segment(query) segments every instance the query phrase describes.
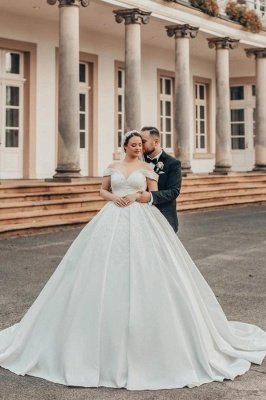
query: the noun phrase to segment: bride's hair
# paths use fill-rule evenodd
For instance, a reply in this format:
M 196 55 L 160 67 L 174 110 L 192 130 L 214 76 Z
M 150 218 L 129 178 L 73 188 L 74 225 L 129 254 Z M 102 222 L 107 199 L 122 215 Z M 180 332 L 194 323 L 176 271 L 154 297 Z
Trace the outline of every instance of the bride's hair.
M 137 130 L 131 130 L 133 131 L 129 131 L 124 134 L 122 142 L 122 146 L 120 147 L 124 148 L 128 143 L 131 138 L 136 136 L 142 138 L 140 134 Z

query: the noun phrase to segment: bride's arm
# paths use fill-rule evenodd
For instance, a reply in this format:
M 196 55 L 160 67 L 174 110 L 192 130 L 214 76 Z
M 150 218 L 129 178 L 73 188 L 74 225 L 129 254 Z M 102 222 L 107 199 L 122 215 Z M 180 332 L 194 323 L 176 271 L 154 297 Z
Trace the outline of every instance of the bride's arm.
M 158 185 L 157 181 L 154 180 L 149 178 L 145 178 L 147 179 L 147 191 L 142 192 L 140 197 L 136 200 L 139 202 L 144 203 L 149 203 L 151 200 L 151 191 L 158 191 Z
M 128 205 L 128 203 L 126 199 L 122 197 L 117 196 L 110 192 L 111 184 L 111 177 L 109 176 L 104 176 L 103 178 L 101 187 L 100 192 L 100 196 L 106 200 L 108 201 L 112 201 L 117 205 L 121 207 L 124 207 Z

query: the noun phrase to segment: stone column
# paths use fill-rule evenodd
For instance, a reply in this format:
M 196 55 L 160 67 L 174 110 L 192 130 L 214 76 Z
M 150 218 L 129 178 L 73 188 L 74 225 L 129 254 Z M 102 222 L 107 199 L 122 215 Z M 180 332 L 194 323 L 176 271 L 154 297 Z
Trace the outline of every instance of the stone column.
M 113 11 L 115 15 L 116 22 L 121 23 L 124 19 L 125 23 L 125 61 L 126 65 L 125 74 L 125 131 L 127 131 L 141 128 L 141 28 L 141 23 L 146 24 L 149 22 L 150 12 L 145 12 L 135 7 L 134 9 L 118 10 Z
M 248 57 L 255 56 L 256 64 L 256 114 L 255 143 L 255 165 L 254 170 L 261 171 L 266 171 L 266 48 L 251 48 L 245 50 Z
M 84 7 L 89 5 L 89 0 L 58 0 L 59 4 L 59 113 L 58 117 L 59 121 L 58 128 L 58 162 L 54 179 L 69 180 L 76 177 L 80 177 L 80 149 L 79 126 L 79 8 L 80 4 Z M 56 4 L 57 0 L 47 0 L 48 4 L 52 5 Z
M 233 49 L 237 47 L 239 40 L 232 39 L 228 37 L 221 38 L 207 38 L 209 47 L 216 49 L 216 156 L 214 173 L 223 174 L 227 174 L 231 169 L 232 162 L 231 145 L 231 128 L 230 105 L 230 94 L 229 71 L 229 49 Z
M 190 147 L 192 133 L 191 128 L 191 115 L 193 104 L 191 97 L 190 72 L 189 38 L 195 38 L 199 28 L 191 26 L 187 24 L 178 24 L 174 25 L 166 26 L 167 36 L 175 38 L 175 99 L 176 107 L 174 112 L 175 126 L 174 153 L 176 157 L 180 159 L 183 174 L 191 172 L 191 165 L 190 161 L 191 155 L 191 145 Z

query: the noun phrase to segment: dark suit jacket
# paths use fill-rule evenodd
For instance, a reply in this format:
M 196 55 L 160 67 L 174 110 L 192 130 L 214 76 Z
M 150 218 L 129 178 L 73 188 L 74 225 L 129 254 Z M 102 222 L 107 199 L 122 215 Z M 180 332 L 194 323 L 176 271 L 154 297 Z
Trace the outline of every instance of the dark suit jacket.
M 152 191 L 153 200 L 153 204 L 158 208 L 168 221 L 173 228 L 176 233 L 178 230 L 178 221 L 176 209 L 176 199 L 180 193 L 181 187 L 182 178 L 181 173 L 181 162 L 163 151 L 158 161 L 163 163 L 164 165 L 163 169 L 157 172 L 155 167 L 155 172 L 159 173 L 158 187 L 158 191 Z

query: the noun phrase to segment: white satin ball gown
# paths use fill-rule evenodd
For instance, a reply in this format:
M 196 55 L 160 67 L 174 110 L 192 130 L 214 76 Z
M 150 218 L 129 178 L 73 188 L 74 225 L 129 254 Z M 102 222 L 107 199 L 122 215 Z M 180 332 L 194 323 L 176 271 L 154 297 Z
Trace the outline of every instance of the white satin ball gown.
M 100 212 L 87 224 L 74 241 L 37 298 L 20 321 L 0 332 L 0 366 L 20 375 L 26 374 L 69 386 L 126 388 L 132 390 L 176 388 L 197 386 L 208 382 L 234 378 L 250 369 L 251 362 L 261 364 L 266 352 L 266 332 L 254 325 L 233 321 L 228 321 L 214 294 L 165 218 L 155 207 L 135 202 L 124 209 L 108 201 Z M 127 177 L 115 169 L 107 169 L 104 175 L 111 175 L 112 191 L 121 196 L 146 188 L 146 176 L 157 180 L 157 175 L 144 169 L 136 170 Z

